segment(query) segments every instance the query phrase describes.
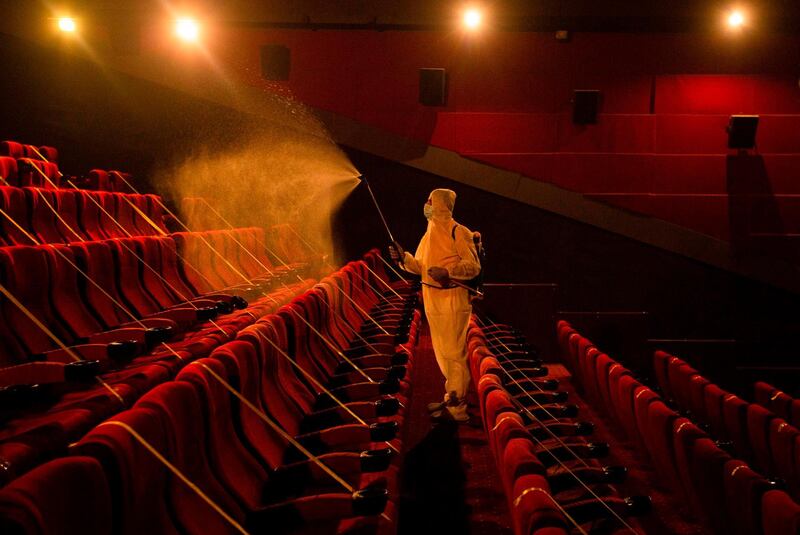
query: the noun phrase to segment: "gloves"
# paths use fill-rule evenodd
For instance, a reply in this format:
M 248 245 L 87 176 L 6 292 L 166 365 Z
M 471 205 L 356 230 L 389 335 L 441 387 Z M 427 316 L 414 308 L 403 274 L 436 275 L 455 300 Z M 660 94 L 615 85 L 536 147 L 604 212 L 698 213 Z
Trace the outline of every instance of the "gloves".
M 392 243 L 394 244 L 389 245 L 389 252 L 391 260 L 396 263 L 401 263 L 405 253 L 404 249 L 396 242 Z
M 428 268 L 428 275 L 440 285 L 444 288 L 450 287 L 450 281 L 449 272 L 444 268 L 435 266 Z

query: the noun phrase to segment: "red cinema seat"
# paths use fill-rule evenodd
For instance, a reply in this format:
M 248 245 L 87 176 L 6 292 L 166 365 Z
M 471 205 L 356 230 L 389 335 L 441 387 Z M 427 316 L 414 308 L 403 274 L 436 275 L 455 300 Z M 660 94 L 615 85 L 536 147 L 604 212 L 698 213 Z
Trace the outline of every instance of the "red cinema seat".
M 691 380 L 699 373 L 685 362 L 677 358 L 669 361 L 667 370 L 669 385 L 673 399 L 680 409 L 687 411 L 691 411 L 692 401 Z
M 794 496 L 800 496 L 800 449 L 800 431 L 781 418 L 775 418 L 770 421 L 769 430 L 769 446 L 771 458 L 774 465 L 775 475 L 786 482 L 789 493 Z
M 33 245 L 37 239 L 31 227 L 31 219 L 30 206 L 25 194 L 25 189 L 14 187 L 0 187 L 0 207 L 9 217 L 0 215 L 0 233 L 8 245 Z
M 142 271 L 141 276 L 144 288 L 162 309 L 167 309 L 179 303 L 185 303 L 194 297 L 191 293 L 187 294 L 182 293 L 180 287 L 174 287 L 163 274 L 163 267 L 160 246 L 155 240 L 147 237 L 134 238 L 138 246 L 137 250 L 142 260 Z
M 630 375 L 620 377 L 618 391 L 615 397 L 615 413 L 622 425 L 628 438 L 643 446 L 643 438 L 641 429 L 639 426 L 636 413 L 636 401 L 638 397 L 643 396 L 649 398 L 650 400 L 655 399 L 655 395 L 649 388 L 645 387 Z
M 565 535 L 571 532 L 572 527 L 559 509 L 558 505 L 550 494 L 546 479 L 539 475 L 531 474 L 516 479 L 511 500 L 511 512 L 515 533 L 529 535 Z
M 89 193 L 96 202 L 99 212 L 98 216 L 101 230 L 108 238 L 118 238 L 130 236 L 129 234 L 117 219 L 117 200 L 115 194 L 108 192 L 99 191 Z
M 766 383 L 758 382 L 755 385 L 755 402 L 782 418 L 787 420 L 791 418 L 791 413 L 793 398 L 784 392 Z
M 205 293 L 225 289 L 227 285 L 226 281 L 214 270 L 215 257 L 222 254 L 214 246 L 208 238 L 207 233 L 193 233 L 181 232 L 173 234 L 179 253 L 183 260 L 182 264 L 187 281 L 195 288 L 198 293 Z
M 42 248 L 34 246 L 16 246 L 0 249 L 0 275 L 6 288 L 41 322 L 45 325 L 61 340 L 69 340 L 68 332 L 56 320 L 48 295 L 48 288 L 51 283 L 46 254 Z M 58 347 L 27 315 L 8 299 L 3 298 L 0 303 L 5 320 L 29 355 L 40 354 Z
M 136 320 L 135 312 L 130 306 L 125 304 L 119 292 L 114 258 L 108 242 L 104 241 L 93 241 L 69 245 L 79 267 L 95 284 L 82 277 L 79 282 L 89 307 L 95 315 L 107 329 Z
M 58 317 L 70 334 L 70 340 L 86 339 L 93 335 L 105 331 L 104 327 L 94 315 L 85 307 L 78 285 L 78 265 L 73 252 L 68 245 L 54 245 L 43 249 L 47 259 L 51 278 L 53 307 Z
M 80 215 L 80 224 L 89 239 L 94 240 L 103 240 L 109 238 L 102 227 L 100 219 L 101 213 L 101 205 L 94 192 L 86 191 L 75 191 Z
M 134 224 L 138 230 L 138 234 L 148 236 L 162 235 L 166 234 L 166 229 L 162 228 L 163 223 L 160 225 L 150 217 L 150 209 L 151 211 L 150 200 L 146 195 L 135 194 L 128 197 L 135 207 Z
M 48 161 L 57 165 L 58 161 L 58 150 L 53 147 L 47 146 L 40 146 L 38 149 L 39 154 L 43 157 Z
M 239 255 L 235 254 L 236 245 L 231 238 L 227 231 L 209 231 L 204 233 L 206 238 L 213 248 L 209 257 L 212 268 L 224 285 L 223 287 L 230 287 L 243 284 L 250 284 L 249 280 L 240 267 L 236 263 Z
M 729 437 L 723 416 L 723 400 L 729 394 L 711 382 L 703 390 L 704 413 L 706 417 L 706 422 L 709 426 L 712 435 L 723 440 L 728 440 Z
M 674 421 L 678 418 L 677 414 L 666 406 L 653 391 L 640 391 L 635 400 L 636 417 L 641 431 L 646 448 L 655 469 L 662 476 L 661 483 L 672 489 L 679 491 L 682 487 L 678 479 L 672 439 Z
M 128 184 L 132 184 L 133 178 L 131 174 L 116 170 L 108 171 L 109 180 L 112 191 L 133 193 Z
M 654 360 L 653 362 L 655 374 L 658 386 L 666 399 L 672 399 L 674 397 L 668 377 L 668 370 L 671 361 L 677 358 L 663 351 L 659 351 L 654 352 Z
M 88 189 L 96 191 L 112 191 L 112 187 L 108 172 L 104 170 L 94 169 L 89 172 L 87 179 Z
M 632 411 L 632 397 L 627 398 L 623 403 L 620 397 L 622 390 L 622 380 L 627 377 L 632 377 L 631 372 L 622 365 L 616 363 L 609 368 L 608 381 L 608 399 L 609 403 L 608 414 L 613 417 L 621 428 L 626 429 L 625 423 L 620 411 L 622 405 L 625 404 L 629 407 L 628 412 Z
M 698 374 L 691 376 L 688 381 L 688 409 L 694 420 L 699 423 L 708 424 L 709 418 L 705 410 L 705 389 L 709 387 L 712 383 L 702 376 Z
M 599 352 L 592 342 L 584 337 L 579 337 L 577 345 L 577 357 L 578 369 L 580 373 L 580 381 L 585 395 L 591 403 L 599 403 L 596 387 L 595 367 L 594 363 Z
M 161 412 L 174 427 L 178 444 L 184 444 L 189 449 L 198 450 L 193 452 L 175 452 L 183 455 L 194 464 L 207 464 L 208 474 L 204 477 L 218 485 L 248 509 L 254 509 L 261 505 L 263 488 L 267 477 L 266 471 L 256 462 L 239 441 L 233 425 L 230 404 L 227 399 L 228 393 L 219 381 L 210 382 L 211 376 L 202 366 L 209 367 L 224 378 L 224 367 L 217 362 L 202 359 L 187 367 L 178 375 L 176 383 L 158 388 L 146 395 L 137 403 L 137 407 L 148 408 Z M 197 446 L 193 449 L 191 444 L 194 439 Z
M 112 535 L 112 502 L 107 478 L 100 463 L 93 458 L 76 456 L 56 459 L 36 468 L 0 490 L 0 532 L 9 535 L 44 535 L 57 533 L 63 535 Z
M 770 431 L 770 425 L 775 416 L 774 414 L 759 405 L 753 404 L 747 405 L 747 427 L 749 444 L 753 451 L 754 467 L 766 475 L 775 475 L 776 471 L 775 465 L 769 443 Z
M 79 206 L 81 201 L 79 192 L 74 190 L 57 190 L 54 192 L 57 204 L 59 217 L 56 222 L 56 227 L 63 238 L 65 242 L 84 241 L 94 239 L 84 231 L 79 218 Z
M 752 470 L 746 463 L 740 460 L 729 460 L 724 467 L 723 481 L 726 501 L 725 512 L 730 516 L 729 523 L 730 532 L 739 535 L 748 535 L 761 532 L 761 503 L 763 494 L 772 488 L 771 483 L 761 475 Z
M 4 157 L 0 157 L 0 186 L 9 186 L 18 184 L 18 172 L 17 161 L 15 158 L 3 156 Z
M 25 150 L 22 144 L 14 141 L 5 141 L 0 144 L 0 154 L 12 158 L 17 159 L 25 157 Z
M 595 375 L 596 379 L 598 399 L 602 402 L 600 409 L 604 414 L 613 414 L 609 382 L 609 376 L 613 368 L 622 368 L 619 364 L 604 353 L 599 353 L 595 362 Z
M 178 433 L 161 411 L 142 408 L 135 408 L 119 414 L 109 421 L 95 428 L 73 447 L 75 454 L 98 458 L 107 474 L 115 507 L 112 532 L 122 535 L 136 535 L 143 533 L 231 534 L 236 532 L 229 523 L 196 492 L 171 473 L 165 464 L 147 448 L 153 448 L 217 505 L 239 522 L 244 520 L 242 511 L 211 475 L 201 448 L 196 446 L 205 442 L 203 419 L 186 420 L 181 423 L 195 432 L 191 444 L 177 444 Z M 192 388 L 188 385 L 172 382 L 161 386 L 171 390 Z M 185 414 L 176 402 L 175 414 Z M 162 395 L 161 390 L 155 389 L 147 395 Z M 186 447 L 181 451 L 177 450 L 179 445 Z
M 772 490 L 763 494 L 762 503 L 762 513 L 763 531 L 764 535 L 800 535 L 800 505 L 794 502 L 789 495 L 782 491 L 778 490 Z
M 747 414 L 748 403 L 732 394 L 728 394 L 723 399 L 722 407 L 723 415 L 723 419 L 728 439 L 732 441 L 738 458 L 749 460 L 753 458 L 753 451 L 749 441 Z
M 25 188 L 26 196 L 31 207 L 31 226 L 40 243 L 64 243 L 65 239 L 59 231 L 58 226 L 58 207 L 54 191 L 36 188 Z
M 161 258 L 161 272 L 163 277 L 168 281 L 170 285 L 179 295 L 197 297 L 199 294 L 194 288 L 190 287 L 181 271 L 181 265 L 187 270 L 192 269 L 181 262 L 178 256 L 176 244 L 171 237 L 158 237 L 151 240 L 159 247 Z
M 138 215 L 133 206 L 135 194 L 131 194 L 113 193 L 115 199 L 116 207 L 116 220 L 121 226 L 126 236 L 139 236 L 141 232 L 137 224 Z
M 51 163 L 29 158 L 20 158 L 17 162 L 18 178 L 16 185 L 23 187 L 38 187 L 48 189 L 55 189 L 59 187 L 60 181 L 60 174 L 56 164 Z
M 673 422 L 674 437 L 674 451 L 679 475 L 690 506 L 697 516 L 719 533 L 726 532 L 727 519 L 723 484 L 724 466 L 732 458 L 717 446 L 704 432 L 685 418 L 678 418 Z
M 151 221 L 155 223 L 160 228 L 165 235 L 168 231 L 164 223 L 164 217 L 165 215 L 160 196 L 153 194 L 145 194 L 144 196 L 147 202 L 147 213 Z
M 157 313 L 162 310 L 157 303 L 143 288 L 140 278 L 143 267 L 140 262 L 141 255 L 136 238 L 121 238 L 107 242 L 113 254 L 118 276 L 120 293 L 127 305 L 140 317 L 149 316 Z

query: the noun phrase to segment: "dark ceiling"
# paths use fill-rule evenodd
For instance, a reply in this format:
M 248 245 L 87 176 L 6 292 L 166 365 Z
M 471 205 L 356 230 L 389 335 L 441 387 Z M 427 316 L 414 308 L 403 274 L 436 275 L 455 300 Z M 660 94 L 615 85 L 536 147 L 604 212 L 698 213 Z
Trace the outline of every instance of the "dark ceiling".
M 65 9 L 77 14 L 116 21 L 145 20 L 164 12 L 197 13 L 221 23 L 287 27 L 388 29 L 401 30 L 438 29 L 450 27 L 456 23 L 465 6 L 481 6 L 486 14 L 487 22 L 499 29 L 515 31 L 567 29 L 579 31 L 702 31 L 716 27 L 722 16 L 734 6 L 740 6 L 748 11 L 758 26 L 769 31 L 800 32 L 800 0 L 487 0 L 233 0 L 229 1 L 209 0 L 64 0 L 57 9 Z M 39 17 L 56 4 L 41 1 L 37 2 L 2 1 L 6 20 L 15 12 L 13 19 L 22 20 Z

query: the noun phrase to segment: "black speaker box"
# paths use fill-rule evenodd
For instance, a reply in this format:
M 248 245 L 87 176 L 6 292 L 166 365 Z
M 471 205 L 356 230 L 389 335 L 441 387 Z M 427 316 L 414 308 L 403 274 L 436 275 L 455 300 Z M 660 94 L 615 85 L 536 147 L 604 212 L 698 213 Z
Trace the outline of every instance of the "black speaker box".
M 573 99 L 573 124 L 596 124 L 600 98 L 600 90 L 574 90 Z
M 755 147 L 756 143 L 756 137 L 759 120 L 759 116 L 755 115 L 732 115 L 729 120 L 729 124 L 727 128 L 728 136 L 728 148 L 733 149 L 751 149 Z
M 289 80 L 290 70 L 290 52 L 289 48 L 283 45 L 275 44 L 261 45 L 261 61 L 262 77 L 267 80 L 276 81 L 284 81 Z
M 447 88 L 446 70 L 441 68 L 421 68 L 419 71 L 419 103 L 426 106 L 442 106 L 446 105 Z

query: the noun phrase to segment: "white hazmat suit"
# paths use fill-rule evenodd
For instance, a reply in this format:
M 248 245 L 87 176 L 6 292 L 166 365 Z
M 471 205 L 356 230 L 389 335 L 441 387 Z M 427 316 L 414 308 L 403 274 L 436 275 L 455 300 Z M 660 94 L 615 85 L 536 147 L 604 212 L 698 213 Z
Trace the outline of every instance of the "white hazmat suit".
M 430 215 L 427 230 L 420 242 L 414 255 L 406 252 L 401 259 L 402 267 L 409 272 L 421 275 L 423 283 L 423 304 L 430 327 L 433 348 L 440 369 L 445 378 L 445 401 L 449 401 L 447 408 L 455 419 L 463 420 L 466 416 L 466 395 L 469 388 L 470 376 L 467 359 L 466 340 L 468 325 L 472 310 L 467 289 L 459 288 L 438 289 L 439 285 L 428 272 L 431 267 L 444 268 L 452 280 L 469 280 L 478 275 L 481 268 L 479 258 L 474 245 L 472 231 L 452 219 L 456 193 L 447 189 L 432 190 L 427 203 L 433 208 L 426 208 L 426 217 Z

